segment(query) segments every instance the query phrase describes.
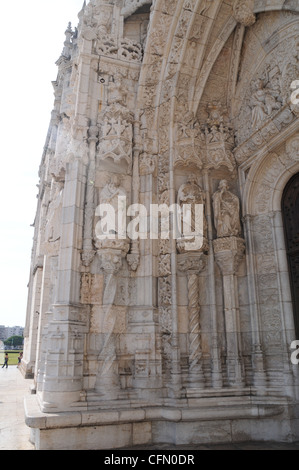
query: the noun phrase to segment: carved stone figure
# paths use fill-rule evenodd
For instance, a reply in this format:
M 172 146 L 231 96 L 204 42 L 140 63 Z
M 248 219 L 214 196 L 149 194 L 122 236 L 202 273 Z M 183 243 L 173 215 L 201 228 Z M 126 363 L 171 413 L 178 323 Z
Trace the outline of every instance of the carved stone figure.
M 281 105 L 278 101 L 275 96 L 275 92 L 269 88 L 265 86 L 263 80 L 259 79 L 256 82 L 256 91 L 253 93 L 251 102 L 252 110 L 252 125 L 253 129 L 258 129 L 266 119 L 270 117 L 273 111 L 280 109 Z
M 195 233 L 198 236 L 206 237 L 207 224 L 204 211 L 205 197 L 204 192 L 198 184 L 196 176 L 191 174 L 189 175 L 186 183 L 179 188 L 177 199 L 177 203 L 181 208 L 181 227 L 179 227 L 179 232 L 181 230 L 182 238 L 177 240 L 177 245 L 180 252 L 187 251 L 188 249 L 185 244 L 189 245 L 194 244 L 196 238 L 188 239 L 188 234 L 184 233 L 184 227 L 186 227 L 191 234 Z M 197 220 L 196 204 L 203 206 L 203 221 Z M 190 205 L 191 211 L 191 216 L 189 221 L 184 218 L 184 205 L 186 208 L 186 205 Z
M 104 187 L 100 195 L 100 204 L 111 204 L 117 211 L 118 205 L 118 197 L 126 197 L 126 191 L 120 186 L 121 182 L 121 178 L 117 175 L 115 175 L 110 178 L 110 182 Z
M 101 328 L 103 335 L 103 344 L 99 356 L 99 366 L 96 379 L 96 389 L 100 394 L 104 398 L 112 399 L 117 397 L 117 393 L 119 388 L 118 363 L 116 355 L 116 343 L 114 331 L 117 319 L 117 312 L 114 305 L 117 289 L 117 274 L 122 265 L 122 253 L 117 250 L 112 249 L 110 250 L 103 250 L 98 253 L 100 259 L 101 267 L 104 273 L 105 279 L 105 288 L 103 294 L 103 299 L 102 322 Z
M 240 203 L 238 197 L 229 191 L 229 186 L 227 180 L 222 180 L 219 184 L 218 190 L 213 196 L 214 217 L 214 221 L 217 232 L 217 237 L 220 238 L 225 237 L 238 236 L 241 234 L 240 215 Z
M 209 116 L 205 125 L 204 126 L 206 145 L 206 158 L 205 167 L 209 169 L 214 168 L 227 167 L 231 173 L 235 170 L 235 160 L 232 152 L 234 145 L 234 136 L 232 127 L 227 116 L 227 110 L 218 102 L 208 103 L 207 110 Z
M 45 243 L 55 244 L 59 241 L 61 234 L 61 228 L 60 226 L 62 214 L 63 190 L 63 183 L 59 182 L 55 183 L 56 188 L 55 192 L 49 206 L 49 215 L 47 218 L 47 222 L 45 228 Z
M 110 33 L 111 28 L 112 16 L 112 12 L 111 5 L 107 2 L 100 3 L 96 0 L 92 0 L 83 10 L 84 15 L 83 18 L 83 22 L 84 26 L 82 30 L 83 36 L 87 39 L 95 39 L 97 35 L 101 36 Z
M 97 248 L 110 248 L 124 251 L 126 254 L 129 250 L 129 242 L 126 236 L 126 199 L 127 195 L 125 189 L 121 185 L 121 179 L 117 174 L 111 177 L 110 181 L 103 189 L 100 194 L 99 209 L 105 205 L 109 205 L 111 209 L 111 213 L 107 213 L 107 217 L 106 221 L 108 225 L 104 224 L 102 219 L 96 226 L 96 238 L 95 243 Z M 102 231 L 105 227 L 105 233 Z

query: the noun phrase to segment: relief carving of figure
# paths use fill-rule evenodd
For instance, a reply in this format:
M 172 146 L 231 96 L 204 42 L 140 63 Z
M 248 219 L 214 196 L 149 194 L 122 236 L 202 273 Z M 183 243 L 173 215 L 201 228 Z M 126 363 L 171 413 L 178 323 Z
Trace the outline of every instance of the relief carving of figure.
M 54 184 L 56 185 L 54 194 L 51 202 L 50 203 L 47 215 L 47 222 L 45 228 L 45 243 L 53 243 L 57 242 L 60 238 L 61 234 L 61 219 L 62 213 L 63 191 L 64 185 L 62 182 L 58 182 Z
M 113 175 L 110 180 L 110 181 L 103 189 L 100 194 L 100 204 L 95 214 L 98 215 L 102 218 L 96 225 L 95 234 L 96 232 L 96 238 L 95 242 L 98 249 L 103 248 L 112 248 L 127 252 L 129 249 L 129 242 L 126 236 L 126 199 L 127 195 L 125 190 L 121 185 L 121 180 L 119 175 Z M 98 209 L 103 210 L 104 205 L 109 205 L 110 209 L 105 218 L 103 213 L 98 213 Z
M 189 205 L 200 204 L 204 204 L 205 200 L 205 196 L 203 191 L 198 184 L 197 179 L 195 175 L 189 175 L 187 182 L 180 187 L 178 194 L 178 203 L 181 207 L 185 204 L 191 204 Z M 195 214 L 192 214 L 191 223 L 191 230 L 195 232 Z M 204 234 L 206 229 L 206 221 L 204 221 Z
M 99 5 L 101 6 L 96 6 L 95 15 L 94 14 L 96 21 L 97 19 L 98 27 L 98 34 L 100 35 L 104 35 L 110 32 L 111 19 L 112 15 L 110 6 L 106 7 L 103 5 Z
M 226 180 L 220 181 L 218 191 L 214 194 L 213 199 L 214 217 L 214 221 L 217 232 L 217 236 L 218 238 L 234 236 L 241 236 L 240 211 L 240 203 L 238 197 L 229 191 L 229 186 Z
M 253 94 L 251 99 L 252 113 L 252 126 L 254 130 L 258 129 L 265 120 L 271 116 L 272 112 L 276 110 L 280 109 L 281 105 L 277 99 L 274 91 L 267 87 L 265 87 L 263 80 L 259 79 L 255 82 L 256 90 Z
M 119 198 L 126 198 L 126 191 L 121 186 L 120 176 L 116 175 L 111 177 L 110 182 L 105 186 L 100 195 L 100 204 L 108 204 L 112 206 L 115 212 L 115 221 L 116 223 L 115 228 L 117 234 L 121 228 L 116 225 L 120 220 L 118 215 L 120 206 L 119 203 Z M 121 216 L 126 216 L 125 212 Z M 125 225 L 123 223 L 122 227 Z

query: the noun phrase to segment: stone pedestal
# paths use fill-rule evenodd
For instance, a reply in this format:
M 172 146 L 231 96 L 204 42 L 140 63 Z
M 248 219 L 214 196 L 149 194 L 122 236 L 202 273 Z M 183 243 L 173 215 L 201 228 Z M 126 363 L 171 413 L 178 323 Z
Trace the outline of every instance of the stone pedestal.
M 162 442 L 172 445 L 186 445 L 228 443 L 249 440 L 264 440 L 266 435 L 269 440 L 280 442 L 285 439 L 286 433 L 291 437 L 297 424 L 297 419 L 289 420 L 290 413 L 294 413 L 295 409 L 284 397 L 269 397 L 261 398 L 253 395 L 252 390 L 246 394 L 230 389 L 229 397 L 215 392 L 208 397 L 200 398 L 189 396 L 188 401 L 191 408 L 187 408 L 180 400 L 174 400 L 168 407 L 156 401 L 155 406 L 148 406 L 144 403 L 131 401 L 130 405 L 123 403 L 119 406 L 114 408 L 108 408 L 100 410 L 95 407 L 84 411 L 75 409 L 72 413 L 48 414 L 41 413 L 35 395 L 27 397 L 25 405 L 26 423 L 31 429 L 31 437 L 37 450 L 102 450 L 130 448 L 139 445 L 152 445 L 159 446 Z M 277 425 L 277 421 L 285 425 Z

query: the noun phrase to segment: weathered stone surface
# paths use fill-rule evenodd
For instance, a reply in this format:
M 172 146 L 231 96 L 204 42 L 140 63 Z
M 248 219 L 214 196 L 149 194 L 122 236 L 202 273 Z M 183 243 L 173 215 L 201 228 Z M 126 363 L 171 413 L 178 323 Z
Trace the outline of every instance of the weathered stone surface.
M 298 109 L 295 80 L 299 80 L 298 9 L 296 2 L 270 1 L 176 0 L 91 0 L 81 8 L 77 29 L 68 28 L 54 86 L 55 100 L 48 137 L 40 169 L 40 185 L 30 277 L 23 369 L 25 374 L 34 376 L 37 397 L 27 414 L 27 424 L 34 429 L 36 448 L 61 448 L 61 438 L 67 434 L 67 448 L 113 448 L 155 443 L 188 444 L 237 441 L 246 439 L 299 440 L 297 421 L 292 418 L 298 399 L 298 370 L 290 361 L 290 344 L 296 337 L 292 298 L 281 202 L 286 184 L 299 170 Z M 201 229 L 202 245 L 195 245 L 196 237 L 178 236 L 188 226 L 194 234 L 198 213 L 204 217 Z M 188 224 L 183 224 L 186 205 L 201 205 L 201 212 L 189 212 Z M 107 204 L 117 213 L 116 224 L 110 224 Z M 169 214 L 170 207 L 181 211 L 176 219 Z M 160 204 L 155 219 L 152 204 Z

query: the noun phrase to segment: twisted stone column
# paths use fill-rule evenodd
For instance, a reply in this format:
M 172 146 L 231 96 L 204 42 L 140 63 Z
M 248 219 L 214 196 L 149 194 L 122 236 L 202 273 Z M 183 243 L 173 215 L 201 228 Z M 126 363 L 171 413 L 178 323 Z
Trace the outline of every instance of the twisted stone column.
M 201 372 L 201 361 L 202 357 L 201 344 L 201 329 L 199 317 L 200 317 L 199 293 L 198 284 L 198 278 L 197 274 L 193 273 L 188 273 L 188 296 L 189 318 L 189 371 L 190 375 L 194 375 L 197 372 Z
M 180 270 L 187 273 L 188 281 L 188 300 L 189 322 L 189 388 L 205 388 L 203 369 L 202 368 L 202 349 L 201 336 L 200 313 L 199 277 L 198 276 L 199 272 L 205 268 L 205 261 L 203 253 L 186 253 L 179 255 L 178 265 Z

